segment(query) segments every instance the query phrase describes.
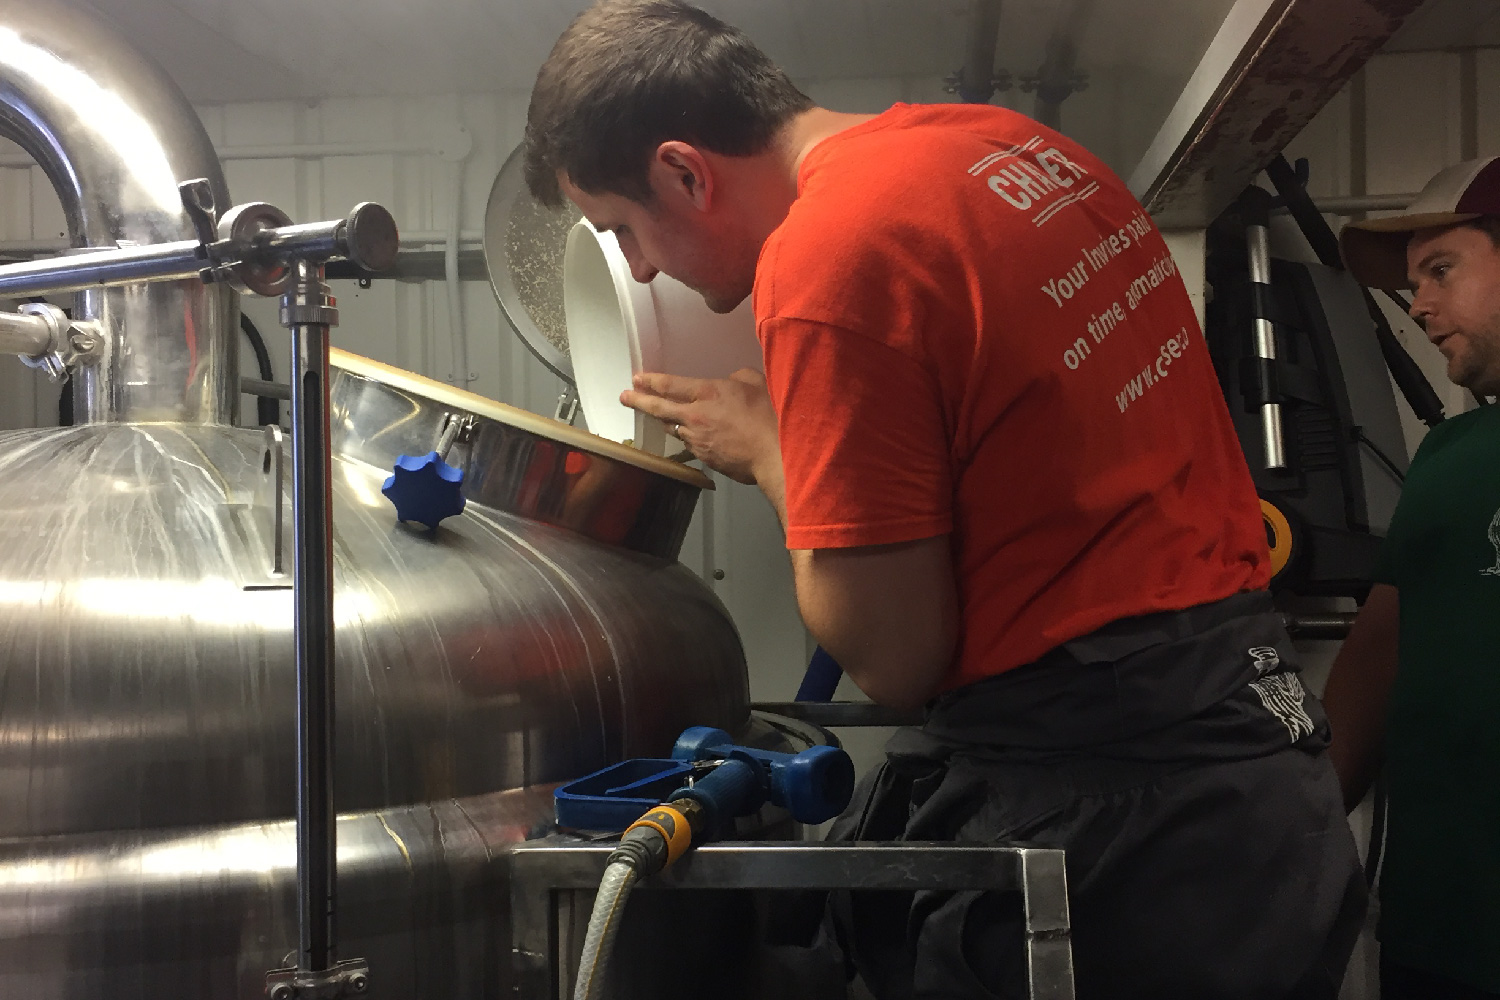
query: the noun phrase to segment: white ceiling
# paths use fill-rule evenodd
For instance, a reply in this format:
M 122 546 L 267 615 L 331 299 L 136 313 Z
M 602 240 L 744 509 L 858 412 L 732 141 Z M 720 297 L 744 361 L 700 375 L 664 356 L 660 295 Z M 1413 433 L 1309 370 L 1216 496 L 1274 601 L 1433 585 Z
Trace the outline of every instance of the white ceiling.
M 528 89 L 552 42 L 586 0 L 93 0 L 88 4 L 164 65 L 192 99 L 200 102 L 363 95 L 407 95 Z M 970 0 L 703 0 L 702 5 L 744 29 L 799 81 L 873 77 L 941 77 L 960 68 Z M 1141 0 L 1005 0 L 998 63 L 1016 74 L 1034 72 L 1056 22 L 1069 8 L 1083 8 L 1079 65 L 1090 73 L 1121 67 L 1140 69 L 1152 76 L 1186 79 L 1233 0 L 1153 0 L 1145 17 Z

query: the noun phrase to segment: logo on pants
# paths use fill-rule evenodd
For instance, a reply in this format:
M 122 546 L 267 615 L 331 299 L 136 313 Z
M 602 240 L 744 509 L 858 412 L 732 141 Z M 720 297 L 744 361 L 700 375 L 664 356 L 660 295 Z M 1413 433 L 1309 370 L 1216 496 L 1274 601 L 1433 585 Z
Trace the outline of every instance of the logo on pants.
M 1315 727 L 1311 718 L 1304 706 L 1306 691 L 1295 672 L 1272 673 L 1281 666 L 1280 656 L 1273 646 L 1252 647 L 1248 652 L 1259 677 L 1249 685 L 1257 694 L 1265 708 L 1285 726 L 1293 743 L 1313 732 Z

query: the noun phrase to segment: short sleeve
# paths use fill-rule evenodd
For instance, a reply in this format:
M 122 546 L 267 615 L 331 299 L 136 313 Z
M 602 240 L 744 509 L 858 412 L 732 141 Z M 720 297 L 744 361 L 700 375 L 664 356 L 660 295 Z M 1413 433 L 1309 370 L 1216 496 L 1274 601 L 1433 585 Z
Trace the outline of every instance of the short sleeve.
M 940 391 L 934 374 L 917 358 L 863 334 L 830 325 L 797 319 L 771 318 L 760 324 L 768 387 L 776 409 L 786 483 L 788 549 L 840 548 L 911 541 L 945 534 L 953 531 L 953 480 L 950 449 Z

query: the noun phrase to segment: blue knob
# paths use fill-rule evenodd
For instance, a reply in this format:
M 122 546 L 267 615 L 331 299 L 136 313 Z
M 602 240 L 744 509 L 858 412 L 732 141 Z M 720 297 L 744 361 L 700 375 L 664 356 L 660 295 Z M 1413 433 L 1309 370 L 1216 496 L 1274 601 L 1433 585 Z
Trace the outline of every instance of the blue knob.
M 434 530 L 444 518 L 461 514 L 465 508 L 466 502 L 460 491 L 464 473 L 460 469 L 447 465 L 435 451 L 423 456 L 400 456 L 395 463 L 392 476 L 385 480 L 381 491 L 395 506 L 398 520 L 420 523 Z

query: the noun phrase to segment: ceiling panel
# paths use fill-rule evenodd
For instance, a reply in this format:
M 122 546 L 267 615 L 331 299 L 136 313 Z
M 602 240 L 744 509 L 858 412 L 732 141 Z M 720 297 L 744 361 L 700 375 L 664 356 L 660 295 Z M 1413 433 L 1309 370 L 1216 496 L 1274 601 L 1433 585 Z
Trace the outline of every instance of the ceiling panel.
M 210 102 L 301 97 L 428 94 L 456 90 L 526 89 L 558 34 L 586 0 L 290 0 L 91 0 L 91 4 L 162 62 L 194 100 Z M 743 28 L 796 78 L 806 80 L 875 77 L 942 77 L 959 69 L 970 0 L 704 0 L 703 6 Z M 997 62 L 1017 75 L 1035 71 L 1060 16 L 1081 5 L 1085 12 L 1079 37 L 1079 63 L 1085 71 L 1127 66 L 1186 78 L 1232 0 L 1159 0 L 1144 19 L 1137 0 L 1006 0 Z M 1173 25 L 1172 44 L 1162 45 L 1160 24 Z

